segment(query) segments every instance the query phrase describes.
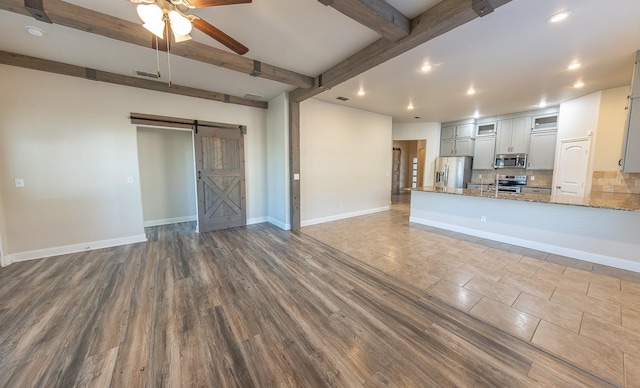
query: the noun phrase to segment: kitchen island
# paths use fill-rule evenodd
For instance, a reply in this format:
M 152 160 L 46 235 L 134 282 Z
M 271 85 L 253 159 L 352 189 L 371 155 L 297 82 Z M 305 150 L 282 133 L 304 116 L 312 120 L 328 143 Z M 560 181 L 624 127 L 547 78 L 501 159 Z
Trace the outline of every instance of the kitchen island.
M 633 271 L 640 272 L 640 195 L 630 194 L 598 193 L 584 198 L 564 197 L 536 194 L 511 194 L 465 189 L 447 189 L 432 187 L 420 187 L 411 191 L 411 222 L 435 227 L 596 263 Z
M 491 190 L 465 189 L 455 188 L 428 187 L 421 187 L 410 190 L 414 191 L 433 192 L 458 195 L 502 199 L 518 201 L 549 203 L 568 205 L 614 209 L 619 210 L 640 211 L 640 194 L 606 193 L 601 192 L 593 193 L 586 197 L 548 195 L 542 194 L 498 192 Z

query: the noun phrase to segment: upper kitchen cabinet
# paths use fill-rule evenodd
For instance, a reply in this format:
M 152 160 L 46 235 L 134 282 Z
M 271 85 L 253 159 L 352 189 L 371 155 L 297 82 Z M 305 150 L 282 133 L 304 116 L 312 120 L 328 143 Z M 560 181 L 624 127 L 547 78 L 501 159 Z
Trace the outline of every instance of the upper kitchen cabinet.
M 495 136 L 484 136 L 486 137 L 481 137 L 476 140 L 473 163 L 473 170 L 488 169 L 494 169 L 495 157 L 495 144 L 496 140 Z
M 622 171 L 628 173 L 640 173 L 640 49 L 636 54 L 636 60 L 634 68 L 634 74 L 628 101 L 628 114 L 625 127 L 625 131 L 623 141 L 622 157 L 619 162 Z
M 452 126 L 442 126 L 441 133 L 441 140 L 455 139 L 456 135 L 456 126 L 454 125 Z
M 557 135 L 557 131 L 544 131 L 540 132 L 532 131 L 530 137 L 527 169 L 532 170 L 553 170 L 554 168 Z
M 441 135 L 440 156 L 473 156 L 475 140 L 473 136 L 475 133 L 475 122 L 472 120 L 464 120 L 459 122 L 447 123 L 443 123 L 441 129 Z
M 468 124 L 457 125 L 456 128 L 456 137 L 459 138 L 470 138 L 474 136 L 475 124 L 473 123 Z
M 532 121 L 532 131 L 557 131 L 558 125 L 559 107 L 554 107 L 545 109 L 533 112 Z
M 486 118 L 479 120 L 476 125 L 476 137 L 489 136 L 495 136 L 496 133 L 497 121 L 495 117 L 490 118 Z
M 528 136 L 531 129 L 531 116 L 526 117 L 521 117 L 503 120 L 498 121 L 496 144 L 496 154 L 510 154 L 508 153 L 522 154 L 526 153 Z

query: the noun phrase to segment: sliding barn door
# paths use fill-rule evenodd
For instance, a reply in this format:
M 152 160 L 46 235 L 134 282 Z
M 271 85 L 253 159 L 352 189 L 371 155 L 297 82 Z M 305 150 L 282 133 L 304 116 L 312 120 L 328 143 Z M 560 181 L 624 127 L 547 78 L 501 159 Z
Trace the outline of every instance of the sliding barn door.
M 198 205 L 198 217 L 199 231 L 204 232 L 245 225 L 246 221 L 244 150 L 243 133 L 240 129 L 201 128 L 195 136 L 195 151 L 198 179 L 197 187 Z

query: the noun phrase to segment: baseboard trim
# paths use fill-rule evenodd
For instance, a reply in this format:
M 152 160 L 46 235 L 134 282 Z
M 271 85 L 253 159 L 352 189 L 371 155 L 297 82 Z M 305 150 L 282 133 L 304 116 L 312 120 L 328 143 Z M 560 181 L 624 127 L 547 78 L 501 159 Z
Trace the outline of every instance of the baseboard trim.
M 482 231 L 475 229 L 439 222 L 417 217 L 410 217 L 409 221 L 415 223 L 465 234 L 509 244 L 537 250 L 589 262 L 617 268 L 636 272 L 640 272 L 640 263 L 620 258 L 593 253 L 586 251 L 558 246 L 535 241 L 518 238 L 495 233 Z
M 271 217 L 268 217 L 268 222 L 284 230 L 291 230 L 291 226 L 290 224 L 286 224 L 278 220 Z
M 302 221 L 301 224 L 302 227 L 334 221 L 365 215 L 386 211 L 390 210 L 390 206 L 385 206 L 383 207 L 363 210 L 361 211 L 346 213 L 325 217 Z
M 36 250 L 9 254 L 3 257 L 1 263 L 3 267 L 13 263 L 32 260 L 85 251 L 107 248 L 124 245 L 145 242 L 147 241 L 145 234 L 141 234 L 132 236 L 84 243 L 50 248 Z
M 144 227 L 152 227 L 171 224 L 187 222 L 197 221 L 197 215 L 192 216 L 176 217 L 172 218 L 153 220 L 149 221 L 145 221 L 143 224 Z
M 247 219 L 247 221 L 246 225 L 250 225 L 257 224 L 261 223 L 268 222 L 268 217 L 264 216 L 266 217 L 258 217 Z

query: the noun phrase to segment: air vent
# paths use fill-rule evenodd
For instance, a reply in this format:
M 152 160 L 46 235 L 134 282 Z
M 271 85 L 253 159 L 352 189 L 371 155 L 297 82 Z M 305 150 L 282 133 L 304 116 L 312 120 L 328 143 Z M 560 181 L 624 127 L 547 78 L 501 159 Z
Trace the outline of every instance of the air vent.
M 243 97 L 246 99 L 259 101 L 265 98 L 265 96 L 253 93 L 246 93 Z
M 140 76 L 151 78 L 156 78 L 154 79 L 160 78 L 160 75 L 157 73 L 151 73 L 143 71 L 137 70 L 135 70 L 136 74 Z
M 335 99 L 343 101 L 347 101 L 350 99 L 342 96 L 340 96 Z

